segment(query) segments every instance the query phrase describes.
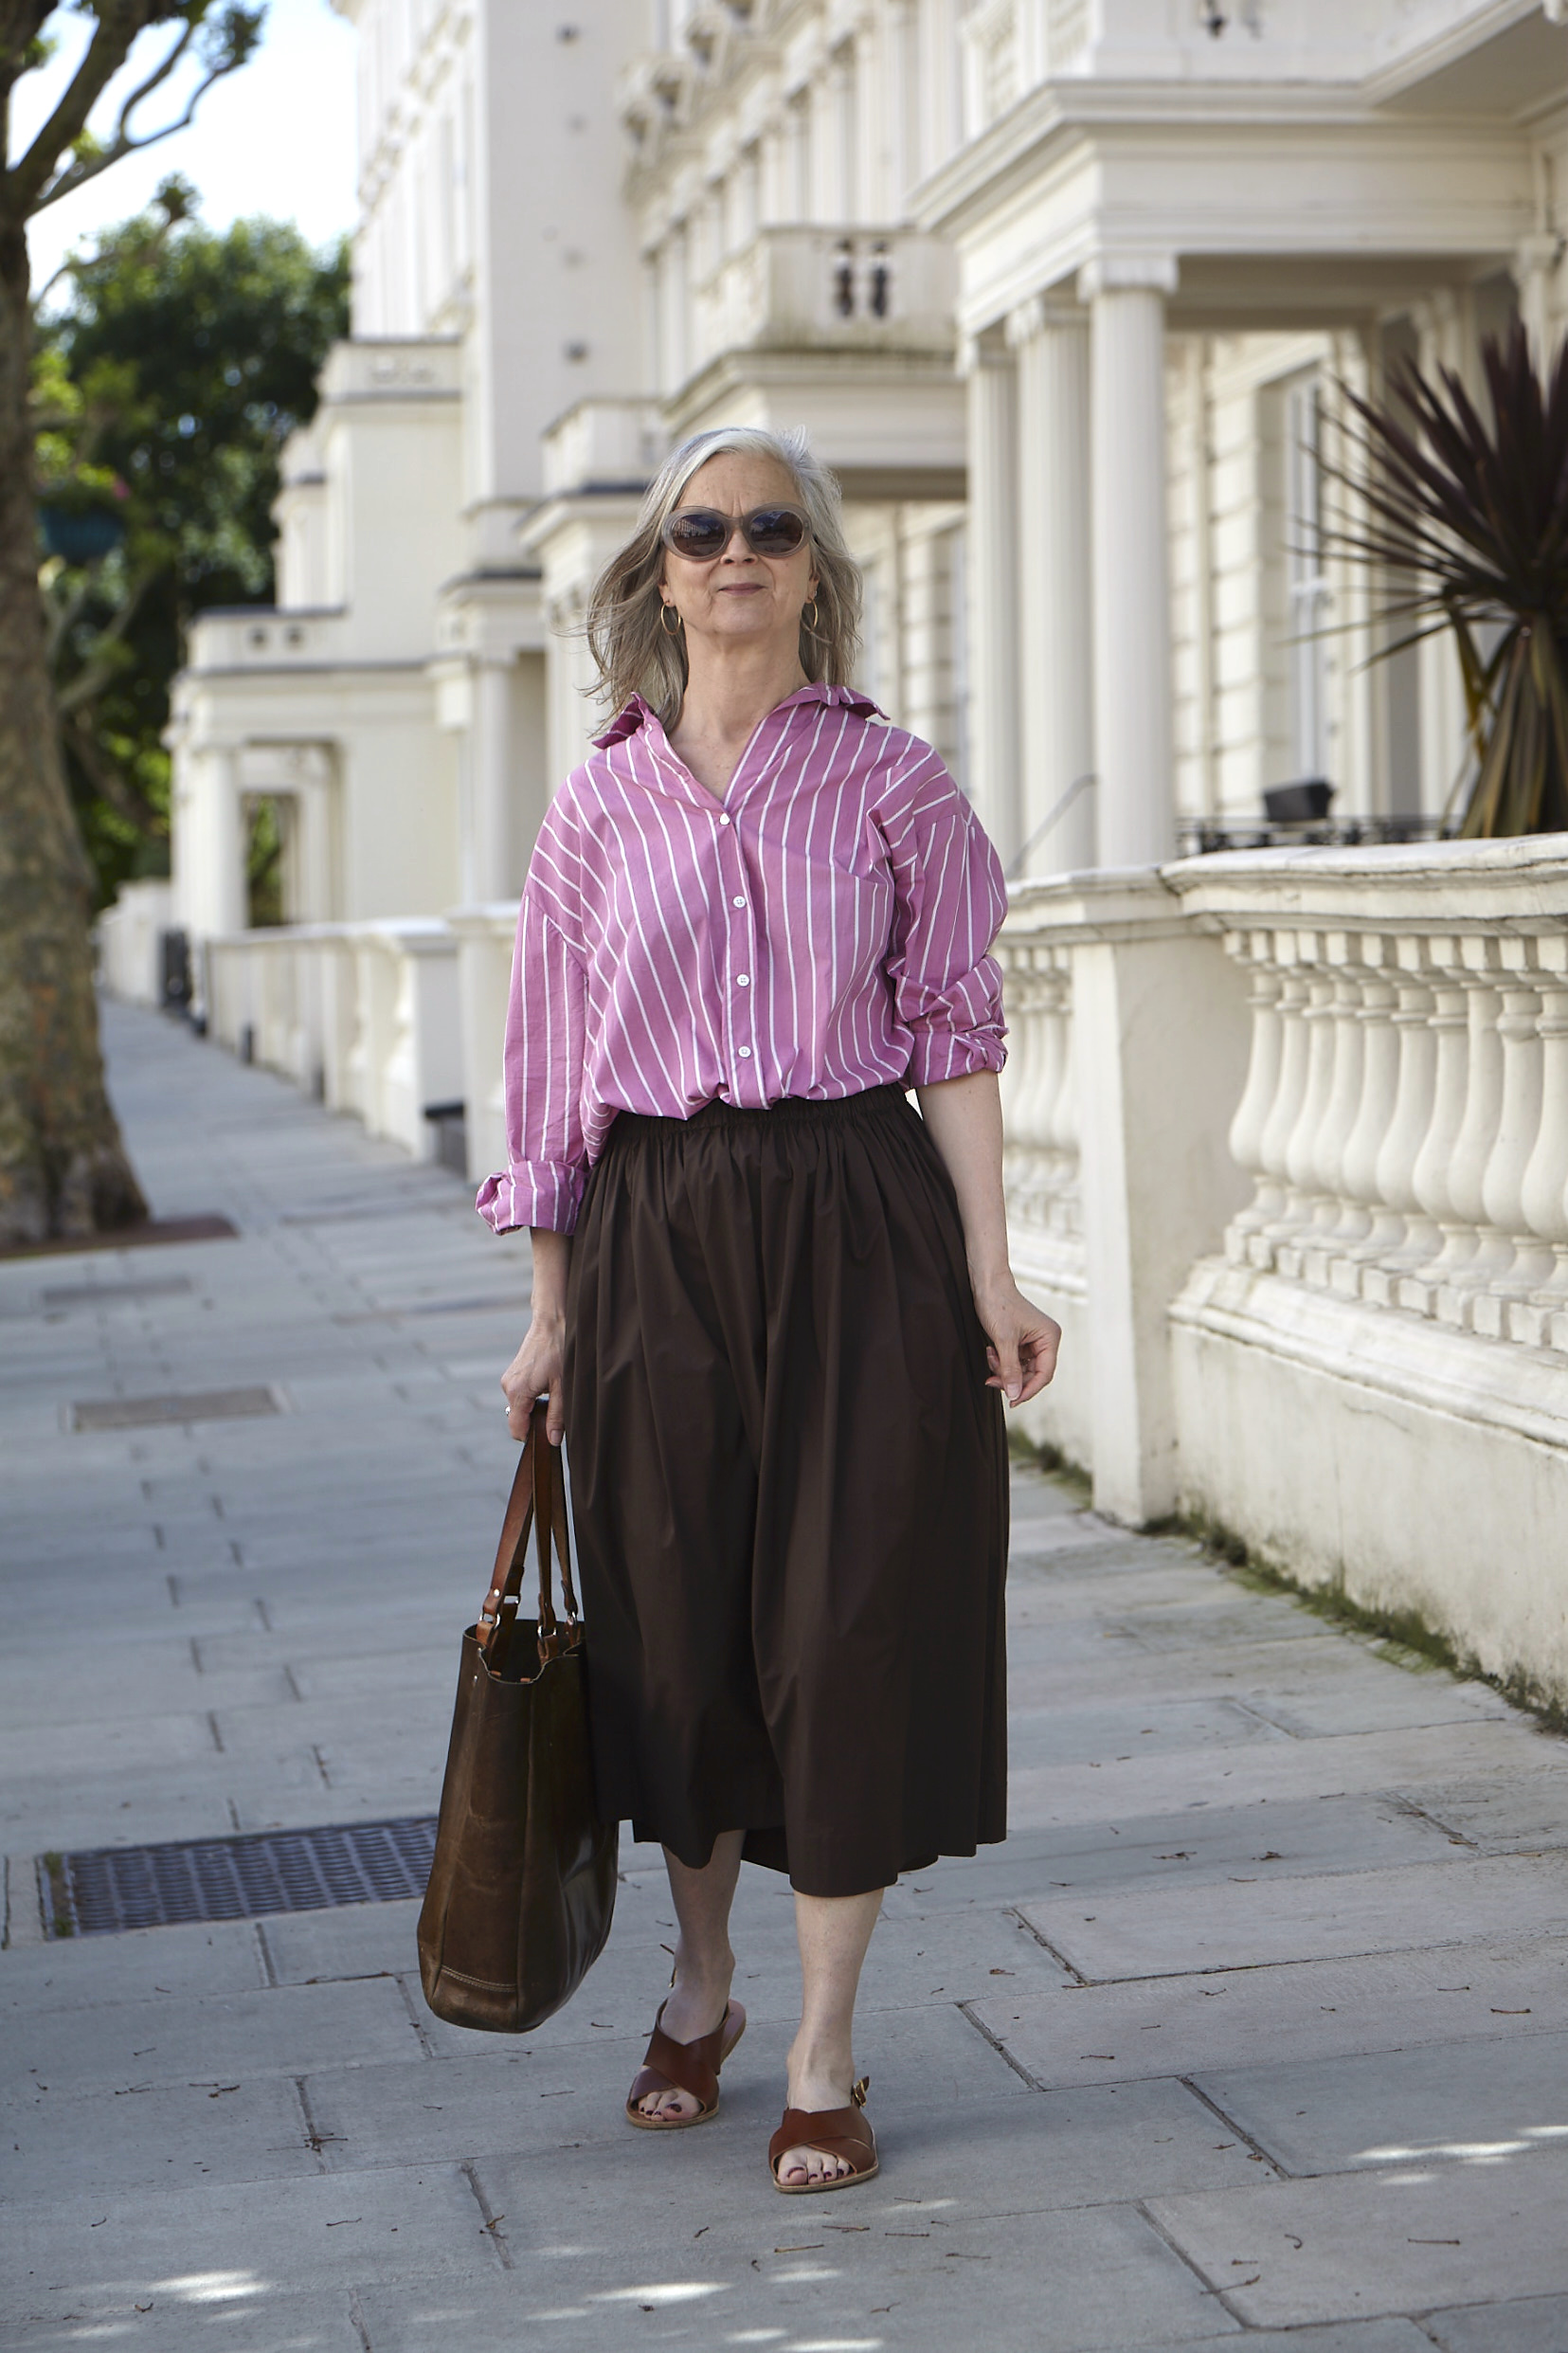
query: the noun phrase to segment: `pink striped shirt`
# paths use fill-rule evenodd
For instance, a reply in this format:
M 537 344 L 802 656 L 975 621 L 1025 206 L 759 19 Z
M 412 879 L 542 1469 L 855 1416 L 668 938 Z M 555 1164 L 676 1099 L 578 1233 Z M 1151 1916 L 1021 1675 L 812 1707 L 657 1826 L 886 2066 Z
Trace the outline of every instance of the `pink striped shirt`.
M 509 1166 L 482 1185 L 477 1206 L 493 1228 L 573 1230 L 587 1176 L 620 1111 L 686 1118 L 712 1099 L 760 1110 L 784 1097 L 842 1098 L 886 1083 L 923 1085 L 1004 1063 L 1000 967 L 988 952 L 1007 905 L 998 855 L 935 752 L 853 691 L 818 684 L 800 689 L 761 721 L 721 801 L 700 785 L 671 748 L 657 714 L 635 697 L 555 795 L 540 831 L 522 895 L 503 1057 Z

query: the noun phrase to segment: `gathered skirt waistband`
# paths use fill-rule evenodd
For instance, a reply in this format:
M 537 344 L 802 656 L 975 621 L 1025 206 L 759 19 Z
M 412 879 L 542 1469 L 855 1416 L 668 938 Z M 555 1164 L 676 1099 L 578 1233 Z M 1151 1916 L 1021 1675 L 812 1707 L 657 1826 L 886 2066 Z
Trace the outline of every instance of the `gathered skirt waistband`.
M 740 1130 L 764 1128 L 773 1123 L 837 1125 L 900 1114 L 909 1107 L 905 1089 L 889 1084 L 833 1098 L 784 1097 L 765 1108 L 736 1106 L 714 1097 L 686 1117 L 620 1112 L 609 1132 L 606 1150 L 619 1142 L 623 1146 L 640 1135 L 677 1136 L 685 1131 L 730 1127 Z

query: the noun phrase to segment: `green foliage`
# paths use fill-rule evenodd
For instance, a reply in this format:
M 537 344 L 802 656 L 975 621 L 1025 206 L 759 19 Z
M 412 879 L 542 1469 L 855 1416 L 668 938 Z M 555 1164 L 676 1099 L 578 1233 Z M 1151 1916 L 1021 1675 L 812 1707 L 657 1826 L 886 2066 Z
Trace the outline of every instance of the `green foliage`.
M 1443 369 L 1434 384 L 1408 362 L 1395 379 L 1392 401 L 1375 402 L 1345 394 L 1361 421 L 1362 456 L 1372 462 L 1369 488 L 1330 464 L 1324 470 L 1364 499 L 1370 519 L 1364 527 L 1331 531 L 1330 544 L 1399 584 L 1383 603 L 1383 618 L 1404 624 L 1390 653 L 1431 634 L 1451 629 L 1459 651 L 1477 773 L 1458 831 L 1466 838 L 1509 836 L 1568 828 L 1568 346 L 1545 380 L 1537 370 L 1523 327 L 1517 320 L 1505 343 L 1487 337 L 1482 352 L 1492 416 L 1484 420 L 1454 372 Z
M 347 252 L 315 253 L 291 225 L 256 219 L 217 233 L 189 219 L 190 194 L 177 184 L 166 190 L 158 210 L 104 234 L 93 252 L 69 265 L 60 307 L 40 319 L 34 389 L 40 495 L 53 503 L 117 498 L 127 534 L 116 552 L 93 565 L 45 564 L 63 742 L 73 797 L 104 901 L 125 878 L 167 870 L 169 692 L 191 617 L 207 606 L 266 601 L 273 593 L 271 507 L 283 439 L 315 411 L 315 378 L 331 342 L 347 331 Z
M 246 848 L 247 920 L 252 929 L 280 925 L 283 920 L 282 892 L 284 839 L 283 821 L 278 801 L 270 796 L 260 796 L 249 805 Z

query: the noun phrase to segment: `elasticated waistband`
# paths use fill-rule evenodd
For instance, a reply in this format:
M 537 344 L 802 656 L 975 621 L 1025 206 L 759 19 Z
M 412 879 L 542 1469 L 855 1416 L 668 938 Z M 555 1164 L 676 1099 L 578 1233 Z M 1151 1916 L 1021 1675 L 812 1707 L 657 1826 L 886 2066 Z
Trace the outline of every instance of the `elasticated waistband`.
M 638 1134 L 680 1133 L 698 1128 L 750 1130 L 771 1123 L 831 1126 L 868 1118 L 883 1118 L 905 1110 L 907 1099 L 904 1089 L 889 1084 L 831 1099 L 785 1097 L 764 1109 L 738 1107 L 714 1098 L 685 1119 L 621 1112 L 612 1126 L 605 1149 L 633 1140 Z

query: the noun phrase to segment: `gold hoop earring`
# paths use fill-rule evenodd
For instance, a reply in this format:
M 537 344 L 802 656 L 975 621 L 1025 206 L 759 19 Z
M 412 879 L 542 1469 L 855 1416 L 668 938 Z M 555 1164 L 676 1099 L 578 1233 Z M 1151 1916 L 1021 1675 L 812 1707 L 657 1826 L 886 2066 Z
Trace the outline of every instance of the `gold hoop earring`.
M 660 626 L 666 635 L 673 638 L 678 638 L 683 624 L 678 612 L 672 603 L 661 601 L 660 611 Z M 675 613 L 675 625 L 672 629 L 669 624 L 669 615 Z
M 809 602 L 810 619 L 806 618 L 807 607 L 803 605 L 801 616 L 802 624 L 806 629 L 808 633 L 814 635 L 818 633 L 820 618 L 820 607 L 817 598 L 812 598 Z

